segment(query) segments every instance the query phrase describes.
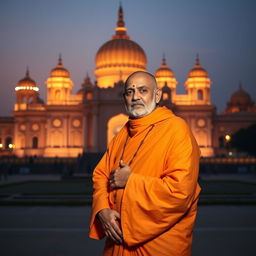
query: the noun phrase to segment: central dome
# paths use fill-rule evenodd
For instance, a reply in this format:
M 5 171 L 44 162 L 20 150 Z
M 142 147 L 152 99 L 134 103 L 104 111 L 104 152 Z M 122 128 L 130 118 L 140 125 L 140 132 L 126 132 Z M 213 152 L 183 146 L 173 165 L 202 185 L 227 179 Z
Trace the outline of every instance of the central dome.
M 118 18 L 117 27 L 115 30 L 116 32 L 112 39 L 101 46 L 96 55 L 95 62 L 96 66 L 95 75 L 97 79 L 99 87 L 113 87 L 115 83 L 121 80 L 125 80 L 130 74 L 136 71 L 141 70 L 145 71 L 146 69 L 147 59 L 144 51 L 136 42 L 132 41 L 126 33 L 126 29 L 124 26 L 123 15 L 123 11 L 121 5 L 118 14 Z
M 100 48 L 97 53 L 96 58 L 96 69 L 108 67 L 134 67 L 140 69 L 145 69 L 146 64 L 147 60 L 146 61 L 146 56 L 142 48 L 135 42 L 131 40 L 127 39 L 114 39 L 107 42 L 102 46 Z

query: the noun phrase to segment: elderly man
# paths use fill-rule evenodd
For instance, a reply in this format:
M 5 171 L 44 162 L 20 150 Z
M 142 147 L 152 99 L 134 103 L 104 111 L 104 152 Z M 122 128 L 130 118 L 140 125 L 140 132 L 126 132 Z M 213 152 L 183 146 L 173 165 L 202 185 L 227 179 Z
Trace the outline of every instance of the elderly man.
M 116 256 L 122 255 L 153 256 L 191 255 L 192 232 L 196 216 L 197 204 L 200 188 L 197 182 L 200 153 L 197 144 L 186 123 L 165 107 L 157 107 L 161 97 L 161 90 L 157 88 L 157 84 L 154 76 L 146 72 L 139 71 L 130 75 L 125 84 L 124 99 L 129 118 L 126 124 L 111 142 L 105 154 L 95 169 L 93 175 L 94 190 L 92 212 L 89 237 L 96 239 L 100 239 L 106 235 L 107 237 L 104 252 L 105 256 L 111 255 Z

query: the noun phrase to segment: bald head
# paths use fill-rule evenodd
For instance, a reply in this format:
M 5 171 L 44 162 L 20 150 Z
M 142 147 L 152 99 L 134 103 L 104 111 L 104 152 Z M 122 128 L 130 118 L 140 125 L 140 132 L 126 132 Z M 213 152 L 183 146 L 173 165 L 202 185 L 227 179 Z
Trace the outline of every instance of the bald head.
M 155 78 L 151 73 L 144 71 L 137 71 L 129 75 L 125 83 L 125 88 L 126 88 L 129 82 L 129 80 L 135 77 L 141 77 L 147 79 L 154 88 L 155 89 L 159 88 L 158 87 L 157 82 Z
M 129 115 L 134 118 L 139 118 L 147 115 L 151 113 L 155 109 L 161 98 L 161 90 L 157 88 L 157 83 L 155 77 L 151 74 L 147 72 L 142 71 L 138 71 L 131 74 L 127 79 L 125 83 L 124 92 L 124 96 L 126 108 Z

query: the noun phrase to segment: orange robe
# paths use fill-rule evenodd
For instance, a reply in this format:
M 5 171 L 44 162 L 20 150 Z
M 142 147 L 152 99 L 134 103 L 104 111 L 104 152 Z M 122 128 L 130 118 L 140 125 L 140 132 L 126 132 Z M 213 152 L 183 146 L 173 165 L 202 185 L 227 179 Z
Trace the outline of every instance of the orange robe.
M 130 119 L 109 145 L 107 151 L 95 169 L 93 175 L 94 189 L 89 238 L 100 239 L 104 237 L 104 233 L 100 223 L 96 216 L 99 211 L 105 208 L 110 208 L 119 212 L 121 216 L 120 226 L 122 230 L 124 243 L 120 245 L 116 245 L 108 238 L 104 250 L 104 256 L 112 255 L 117 256 L 125 255 L 148 256 L 170 256 L 191 255 L 192 233 L 196 216 L 197 203 L 201 187 L 197 184 L 200 153 L 198 146 L 190 130 L 184 120 L 174 115 L 171 111 L 164 107 L 159 107 L 143 118 L 135 119 Z M 122 153 L 123 151 L 123 161 L 127 164 L 133 159 L 131 166 L 132 172 L 124 189 L 109 190 L 109 175 L 112 170 L 118 169 Z M 140 148 L 141 141 L 144 140 Z

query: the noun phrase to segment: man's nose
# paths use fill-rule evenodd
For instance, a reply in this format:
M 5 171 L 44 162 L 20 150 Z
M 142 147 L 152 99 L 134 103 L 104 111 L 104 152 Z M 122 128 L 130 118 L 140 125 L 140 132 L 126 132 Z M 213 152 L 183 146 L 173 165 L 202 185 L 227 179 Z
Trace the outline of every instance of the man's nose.
M 132 96 L 132 100 L 135 101 L 139 99 L 139 95 L 138 91 L 135 90 Z

